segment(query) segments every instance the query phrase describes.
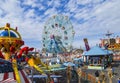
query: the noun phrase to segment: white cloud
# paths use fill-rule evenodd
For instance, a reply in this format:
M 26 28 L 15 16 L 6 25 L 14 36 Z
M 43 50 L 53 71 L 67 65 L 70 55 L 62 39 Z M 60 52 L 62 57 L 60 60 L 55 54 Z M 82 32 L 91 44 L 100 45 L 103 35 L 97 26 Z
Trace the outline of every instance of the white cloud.
M 72 2 L 69 4 L 65 6 L 70 9 L 74 11 L 71 11 L 75 13 L 74 18 L 75 18 L 73 22 L 72 20 L 73 24 L 76 34 L 76 36 L 83 37 L 87 37 L 91 39 L 88 41 L 92 42 L 91 43 L 91 45 L 93 41 L 94 43 L 92 44 L 97 44 L 99 40 L 99 38 L 103 38 L 103 34 L 104 34 L 109 30 L 113 32 L 114 33 L 118 33 L 120 30 L 119 25 L 120 27 L 120 10 L 119 12 L 120 8 L 120 4 L 119 6 L 120 1 L 118 0 L 115 1 L 109 0 L 103 3 L 99 3 L 100 1 L 101 0 L 97 0 L 96 2 L 94 2 L 90 0 L 79 0 L 79 3 L 77 4 L 82 4 L 86 5 L 86 6 L 81 9 L 76 9 L 77 7 L 75 5 L 76 2 Z M 79 24 L 78 22 L 80 18 L 81 20 L 81 18 L 87 21 L 83 22 L 85 23 Z M 88 5 L 85 4 L 92 4 L 93 6 L 93 8 L 89 8 L 85 7 Z M 92 39 L 90 38 L 95 36 L 97 36 L 95 35 L 99 35 L 98 39 Z M 76 40 L 74 45 L 76 45 L 76 41 L 77 42 L 80 40 Z M 81 43 L 77 43 L 81 45 L 83 44 Z M 78 44 L 77 46 L 79 46 Z
M 11 23 L 11 27 L 14 27 L 18 26 L 18 29 L 22 36 L 25 41 L 28 42 L 33 39 L 37 41 L 41 41 L 43 26 L 44 26 L 46 21 L 52 16 L 58 14 L 59 14 L 58 11 L 61 12 L 60 14 L 66 15 L 70 17 L 71 18 L 70 21 L 71 21 L 75 31 L 75 38 L 79 38 L 77 39 L 75 39 L 73 45 L 79 47 L 83 45 L 83 38 L 86 37 L 89 39 L 90 45 L 91 45 L 93 41 L 95 45 L 97 43 L 99 39 L 95 39 L 95 37 L 98 38 L 102 37 L 105 32 L 107 32 L 107 30 L 109 30 L 114 33 L 119 33 L 120 29 L 120 7 L 119 2 L 120 4 L 120 0 L 107 0 L 103 2 L 103 0 L 69 0 L 69 2 L 65 4 L 64 9 L 55 9 L 61 7 L 62 3 L 61 5 L 60 0 L 45 1 L 43 0 L 25 0 L 22 2 L 21 2 L 18 0 L 0 0 L 0 5 L 1 3 L 0 10 L 0 19 L 0 26 L 4 26 L 7 22 Z M 36 14 L 36 11 L 40 12 L 40 15 Z M 97 36 L 100 34 L 102 35 L 99 37 L 96 37 L 97 34 Z M 81 9 L 78 5 L 82 5 Z M 40 11 L 42 10 L 43 12 L 41 13 Z M 28 6 L 28 9 L 25 8 Z M 37 8 L 38 8 L 38 10 L 34 9 Z M 26 43 L 29 45 L 31 44 Z M 47 4 L 47 6 L 44 5 Z M 93 36 L 94 38 L 94 39 L 92 38 Z M 20 6 L 23 5 L 22 7 Z
M 36 0 L 24 0 L 23 3 L 24 5 L 28 5 L 34 7 L 36 7 L 36 2 L 35 4 Z
M 75 0 L 69 0 L 68 4 L 66 4 L 65 8 L 66 6 L 66 10 L 68 10 L 70 12 L 76 12 L 77 11 L 77 7 L 76 2 Z
M 28 10 L 25 15 L 26 18 L 31 18 L 35 16 L 34 9 L 30 9 L 32 10 Z
M 115 2 L 109 2 L 104 4 L 100 4 L 93 9 L 93 10 L 94 11 L 89 13 L 89 11 L 87 15 L 86 13 L 88 12 L 85 12 L 85 15 L 83 11 L 82 14 L 76 14 L 75 17 L 78 18 L 79 16 L 85 19 L 87 18 L 88 21 L 80 25 L 78 25 L 84 29 L 86 28 L 86 30 L 90 28 L 92 32 L 93 31 L 96 30 L 96 31 L 100 29 L 104 30 L 105 28 L 108 29 L 112 29 L 112 27 L 116 25 L 116 31 L 118 28 L 119 23 L 120 19 L 119 21 L 120 15 L 119 17 L 120 13 L 119 15 L 120 12 L 119 11 L 120 7 L 119 6 L 115 6 L 119 4 L 119 0 Z M 95 18 L 90 18 L 93 17 Z
M 32 10 L 32 9 L 25 12 L 23 11 L 24 9 L 19 6 L 20 4 L 18 3 L 21 3 L 13 0 L 9 0 L 9 2 L 1 2 L 0 3 L 2 3 L 2 6 L 0 8 L 3 9 L 4 12 L 3 13 L 5 12 L 6 14 L 5 16 L 0 18 L 1 24 L 0 22 L 0 26 L 5 26 L 5 25 L 7 22 L 11 24 L 11 27 L 16 28 L 14 27 L 18 26 L 18 30 L 22 36 L 23 40 L 24 38 L 26 42 L 26 39 L 33 39 L 37 41 L 39 40 L 40 42 L 42 30 L 43 25 L 39 23 L 39 20 L 41 19 L 37 19 L 37 20 L 31 18 L 31 17 L 35 17 L 37 18 L 35 14 L 34 15 L 34 10 Z
M 57 10 L 55 8 L 51 8 L 47 10 L 46 11 L 44 14 L 45 15 L 53 15 L 57 14 Z
M 53 7 L 57 7 L 61 6 L 60 1 L 61 0 L 54 0 L 53 5 L 55 6 Z
M 118 32 L 119 29 L 120 31 L 119 25 L 120 19 L 119 21 L 120 17 L 120 10 L 119 12 L 120 8 L 120 4 L 119 6 L 120 1 L 118 0 L 114 1 L 108 2 L 105 4 L 100 5 L 95 8 L 95 13 L 94 11 L 93 15 L 96 16 L 96 21 L 98 21 L 94 23 L 96 23 L 96 27 L 97 25 L 101 30 L 108 29 L 111 31 Z

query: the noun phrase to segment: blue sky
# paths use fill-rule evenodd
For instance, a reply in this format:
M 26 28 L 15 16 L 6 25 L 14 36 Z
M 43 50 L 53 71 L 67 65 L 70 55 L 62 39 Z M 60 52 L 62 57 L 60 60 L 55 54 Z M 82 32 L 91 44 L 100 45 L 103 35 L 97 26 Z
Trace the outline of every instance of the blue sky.
M 109 29 L 109 31 L 114 33 L 114 35 L 112 36 L 120 35 L 120 0 L 0 0 L 0 25 L 1 27 L 5 25 L 7 22 L 10 23 L 13 28 L 17 26 L 19 31 L 21 35 L 23 40 L 25 41 L 25 45 L 27 46 L 34 47 L 40 49 L 43 47 L 41 46 L 42 40 L 42 33 L 45 23 L 48 19 L 54 15 L 61 14 L 69 17 L 72 24 L 74 28 L 75 34 L 73 42 L 73 47 L 75 47 L 79 48 L 80 46 L 84 47 L 83 37 L 84 38 L 88 38 L 88 39 L 90 46 L 93 46 L 99 43 L 101 38 L 102 38 L 106 37 L 104 35 Z

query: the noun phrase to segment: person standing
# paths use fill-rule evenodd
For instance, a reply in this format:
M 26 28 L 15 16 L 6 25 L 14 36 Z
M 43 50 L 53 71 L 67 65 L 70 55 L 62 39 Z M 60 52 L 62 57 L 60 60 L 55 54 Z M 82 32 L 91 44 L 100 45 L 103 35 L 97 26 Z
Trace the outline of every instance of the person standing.
M 108 71 L 108 73 L 109 83 L 112 83 L 112 79 L 113 75 L 111 66 L 109 66 Z
M 118 83 L 120 83 L 120 78 L 118 78 Z
M 54 83 L 58 83 L 58 79 L 56 77 L 52 79 L 54 80 Z
M 67 75 L 67 83 L 70 83 L 71 77 L 71 66 L 68 66 L 67 69 L 66 73 Z
M 98 83 L 99 79 L 99 72 L 98 69 L 95 73 L 96 78 L 96 82 Z
M 102 79 L 100 79 L 102 83 L 105 83 L 105 79 L 106 81 L 105 77 L 105 73 L 102 71 L 101 70 L 100 77 Z
M 82 71 L 79 65 L 77 70 L 78 78 L 78 83 L 82 83 L 81 82 Z

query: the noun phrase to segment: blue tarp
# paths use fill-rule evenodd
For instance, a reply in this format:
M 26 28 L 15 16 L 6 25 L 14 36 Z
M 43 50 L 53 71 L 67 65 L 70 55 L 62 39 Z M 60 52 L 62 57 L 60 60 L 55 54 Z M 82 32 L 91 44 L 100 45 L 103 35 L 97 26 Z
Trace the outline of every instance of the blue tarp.
M 90 50 L 83 53 L 83 56 L 90 56 L 103 55 L 104 56 L 105 55 L 109 55 L 113 53 L 112 51 L 101 48 L 98 46 L 96 46 L 90 49 Z

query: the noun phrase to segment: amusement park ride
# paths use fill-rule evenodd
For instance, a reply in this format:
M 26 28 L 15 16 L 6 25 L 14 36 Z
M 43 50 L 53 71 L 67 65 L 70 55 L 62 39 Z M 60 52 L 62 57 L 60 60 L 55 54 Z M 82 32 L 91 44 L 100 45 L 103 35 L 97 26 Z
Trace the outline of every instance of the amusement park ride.
M 49 19 L 45 24 L 43 32 L 43 40 L 42 38 L 43 46 L 43 51 L 47 52 L 48 53 L 61 53 L 70 52 L 72 49 L 72 42 L 74 37 L 75 31 L 74 33 L 73 27 L 68 17 L 66 16 L 60 15 L 56 15 L 50 18 Z
M 49 70 L 50 69 L 47 65 L 43 64 L 41 60 L 36 57 L 32 56 L 28 54 L 29 51 L 33 51 L 34 48 L 30 48 L 26 46 L 27 47 L 20 48 L 23 44 L 24 46 L 24 42 L 21 37 L 17 30 L 17 29 L 18 28 L 14 29 L 9 26 L 11 25 L 7 23 L 5 27 L 1 27 L 0 30 L 1 30 L 0 37 L 0 63 L 1 64 L 0 67 L 0 73 L 4 73 L 4 78 L 3 80 L 0 80 L 0 83 L 3 82 L 3 83 L 5 82 L 3 81 L 8 79 L 7 77 L 9 76 L 7 76 L 9 72 L 14 72 L 14 75 L 16 76 L 14 76 L 17 82 L 18 83 L 24 83 L 21 79 L 20 72 L 19 72 L 20 70 L 23 74 L 22 70 L 23 70 L 21 66 L 20 66 L 18 62 L 19 62 L 19 59 L 20 61 L 23 55 L 25 56 L 24 61 L 26 61 L 29 66 L 34 68 L 40 72 L 40 73 L 44 73 L 40 68 L 38 65 L 39 64 L 42 66 L 47 67 L 45 68 Z M 25 82 L 28 83 L 29 83 L 29 81 Z M 6 79 L 5 77 L 6 75 Z M 25 76 L 24 77 L 25 79 Z
M 112 34 L 114 34 L 108 31 L 108 32 L 104 35 L 108 37 L 106 38 L 101 39 L 100 46 L 103 47 L 107 48 L 108 50 L 112 50 L 114 53 L 113 60 L 116 60 L 114 61 L 118 60 L 117 61 L 120 60 L 120 37 L 119 36 L 115 37 L 111 37 Z
M 100 45 L 103 47 L 106 45 L 108 45 L 108 49 L 111 50 L 120 50 L 120 37 L 117 36 L 116 38 L 111 38 L 110 36 L 114 33 L 110 33 L 109 31 L 104 35 L 108 37 L 108 38 L 101 39 L 101 41 Z

